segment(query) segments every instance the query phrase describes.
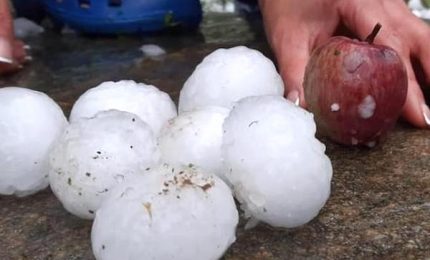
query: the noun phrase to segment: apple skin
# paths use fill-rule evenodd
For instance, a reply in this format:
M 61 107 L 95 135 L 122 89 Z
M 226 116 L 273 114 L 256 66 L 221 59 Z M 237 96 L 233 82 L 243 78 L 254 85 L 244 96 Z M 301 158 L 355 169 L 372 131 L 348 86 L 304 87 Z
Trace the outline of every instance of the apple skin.
M 319 132 L 336 142 L 347 145 L 365 145 L 369 147 L 375 146 L 394 126 L 401 112 L 406 99 L 408 82 L 405 66 L 396 51 L 386 46 L 373 44 L 363 41 L 353 40 L 346 37 L 339 36 L 330 38 L 328 42 L 318 48 L 313 52 L 305 70 L 304 83 L 305 98 L 309 109 L 314 115 Z

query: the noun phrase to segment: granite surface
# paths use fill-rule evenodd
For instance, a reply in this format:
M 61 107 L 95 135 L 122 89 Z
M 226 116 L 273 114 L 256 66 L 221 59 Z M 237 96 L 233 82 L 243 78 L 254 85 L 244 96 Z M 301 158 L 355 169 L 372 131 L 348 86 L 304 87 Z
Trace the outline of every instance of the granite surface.
M 272 228 L 262 224 L 251 230 L 245 230 L 243 217 L 237 232 L 237 240 L 226 253 L 224 259 L 430 259 L 430 131 L 413 129 L 405 123 L 399 123 L 384 144 L 372 149 L 345 148 L 323 139 L 334 168 L 331 197 L 317 218 L 303 227 L 288 230 Z M 260 50 L 271 56 L 263 37 L 238 18 L 227 15 L 203 26 L 203 34 L 179 35 L 163 35 L 140 38 L 87 38 L 74 35 L 57 35 L 49 33 L 29 40 L 35 61 L 18 74 L 0 80 L 0 86 L 16 85 L 28 87 L 46 92 L 59 103 L 67 114 L 77 97 L 87 89 L 107 80 L 132 79 L 156 85 L 177 100 L 182 84 L 205 55 L 217 48 L 243 44 Z M 90 241 L 91 222 L 79 219 L 66 212 L 50 190 L 46 189 L 38 194 L 23 198 L 0 196 L 0 259 L 93 259 Z M 156 43 L 165 48 L 168 54 L 161 59 L 155 60 L 143 57 L 137 48 L 144 43 Z

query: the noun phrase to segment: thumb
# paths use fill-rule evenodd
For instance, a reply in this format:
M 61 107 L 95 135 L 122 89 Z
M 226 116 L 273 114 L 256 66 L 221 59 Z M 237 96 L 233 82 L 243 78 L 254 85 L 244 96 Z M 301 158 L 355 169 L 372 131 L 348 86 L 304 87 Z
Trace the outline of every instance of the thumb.
M 402 115 L 408 122 L 417 127 L 424 128 L 430 126 L 430 113 L 429 109 L 425 104 L 424 96 L 420 87 L 414 77 L 409 76 L 408 88 L 407 97 L 406 101 L 403 108 Z M 411 73 L 409 69 L 409 75 L 411 75 L 412 71 Z
M 300 41 L 294 40 L 294 42 L 286 42 L 284 46 L 283 45 L 285 51 L 278 53 L 278 64 L 280 71 L 282 77 L 285 85 L 285 94 L 287 99 L 302 107 L 306 107 L 306 103 L 304 98 L 303 83 L 304 78 L 305 68 L 309 59 L 309 50 L 305 44 L 300 44 L 300 46 L 294 45 L 297 43 L 302 43 L 307 41 Z M 293 39 L 292 37 L 289 39 Z

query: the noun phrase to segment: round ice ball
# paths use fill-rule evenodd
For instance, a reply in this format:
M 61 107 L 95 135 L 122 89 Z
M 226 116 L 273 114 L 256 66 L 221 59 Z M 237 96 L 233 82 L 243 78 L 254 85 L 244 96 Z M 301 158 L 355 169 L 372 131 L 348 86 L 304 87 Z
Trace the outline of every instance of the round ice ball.
M 46 94 L 28 89 L 15 87 L 0 88 L 0 194 L 23 196 L 32 194 L 48 186 L 48 155 L 53 144 L 58 138 L 67 125 L 67 121 L 60 107 L 49 97 Z
M 70 117 L 70 122 L 74 122 L 81 118 L 89 118 L 101 111 L 113 109 L 129 112 L 137 115 L 151 127 L 156 136 L 166 121 L 176 116 L 177 113 L 175 105 L 167 93 L 161 91 L 154 86 L 141 83 L 137 83 L 131 80 L 123 80 L 116 82 L 105 82 L 96 87 L 88 90 L 83 94 L 79 98 L 75 103 L 72 109 Z
M 222 127 L 223 123 L 229 112 L 228 109 L 220 107 L 207 107 L 200 110 L 182 113 L 177 117 L 168 121 L 162 130 L 158 141 L 161 153 L 161 160 L 171 165 L 187 165 L 191 164 L 199 167 L 203 170 L 217 175 L 222 178 L 224 178 L 221 156 L 221 148 L 223 131 Z
M 103 203 L 101 208 L 97 211 L 91 234 L 93 252 L 96 258 L 105 260 L 128 259 L 174 259 L 178 260 L 201 259 L 219 259 L 230 245 L 235 241 L 235 230 L 238 223 L 238 213 L 229 187 L 214 175 L 208 175 L 193 167 L 174 168 L 165 164 L 132 180 L 117 186 Z
M 56 196 L 67 210 L 73 214 L 82 218 L 92 219 L 100 204 L 113 187 L 133 175 L 142 173 L 157 164 L 159 159 L 159 153 L 155 138 L 150 127 L 137 116 L 127 112 L 111 110 L 100 112 L 93 118 L 79 120 L 70 124 L 51 152 L 49 178 L 51 188 Z
M 272 61 L 267 58 L 260 52 L 243 46 L 240 46 L 228 49 L 219 49 L 210 54 L 197 66 L 195 70 L 185 83 L 180 93 L 179 104 L 179 112 L 189 111 L 206 106 L 222 106 L 230 109 L 236 101 L 248 96 L 275 95 L 283 96 L 284 92 L 284 84 Z
M 247 216 L 252 218 L 250 224 L 257 221 L 262 221 L 276 227 L 295 227 L 306 223 L 317 215 L 329 197 L 332 172 L 331 162 L 325 154 L 325 146 L 314 137 L 316 126 L 310 113 L 279 96 L 246 97 L 236 105 L 224 122 L 224 132 L 222 150 L 226 168 L 226 175 L 233 186 L 235 194 Z

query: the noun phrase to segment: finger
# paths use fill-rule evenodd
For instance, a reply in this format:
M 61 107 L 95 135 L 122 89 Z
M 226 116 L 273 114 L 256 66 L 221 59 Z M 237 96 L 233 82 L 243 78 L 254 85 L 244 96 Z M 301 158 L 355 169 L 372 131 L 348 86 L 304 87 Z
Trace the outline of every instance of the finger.
M 428 43 L 430 40 L 430 27 L 422 21 L 418 19 L 414 20 L 415 24 L 416 24 L 413 37 L 415 45 L 412 50 L 412 54 L 418 61 L 421 66 L 419 72 L 423 84 L 427 83 L 427 85 L 430 83 L 430 48 L 428 47 Z M 417 82 L 417 84 L 415 92 L 417 92 L 416 97 L 421 105 L 419 108 L 414 109 L 418 111 L 420 108 L 422 115 L 421 119 L 417 116 L 415 116 L 419 118 L 413 118 L 420 124 L 417 126 L 426 127 L 430 127 L 430 111 L 429 107 L 425 103 L 425 99 L 422 93 L 421 87 L 427 87 L 429 86 L 419 86 Z M 409 114 L 411 119 L 417 112 L 414 113 L 412 109 L 405 107 L 406 118 Z
M 414 126 L 422 128 L 428 128 L 430 125 L 430 111 L 425 103 L 423 94 L 417 82 L 415 81 L 409 80 L 408 85 L 408 90 L 407 97 L 402 113 L 403 118 Z
M 404 119 L 413 125 L 420 128 L 429 127 L 430 113 L 427 112 L 428 110 L 422 91 L 417 81 L 413 67 L 411 62 L 409 50 L 406 47 L 408 46 L 402 46 L 398 45 L 393 47 L 402 50 L 397 52 L 405 65 L 407 73 L 408 79 L 408 88 L 406 100 L 404 106 L 402 110 L 402 115 Z M 383 42 L 384 45 L 384 39 Z
M 13 48 L 10 43 L 11 42 L 5 39 L 7 38 L 4 38 L 0 37 L 0 60 L 1 62 L 12 63 L 13 61 Z
M 294 42 L 290 41 L 286 41 L 282 48 L 284 48 L 278 56 L 277 54 L 281 77 L 282 76 L 285 84 L 286 96 L 289 100 L 303 107 L 307 106 L 306 105 L 303 88 L 303 84 L 305 69 L 310 56 L 308 46 L 304 43 L 307 41 L 301 41 L 296 38 Z M 292 36 L 290 39 L 294 39 Z
M 9 64 L 4 63 L 0 63 L 0 75 L 5 75 L 13 73 L 21 69 L 22 67 L 22 65 L 18 65 L 17 63 Z
M 414 55 L 419 61 L 422 66 L 425 75 L 426 83 L 430 83 L 430 48 L 428 44 L 430 41 L 430 27 L 427 25 L 424 26 L 426 27 L 422 29 L 422 34 L 416 36 L 416 41 L 418 45 L 419 46 L 415 49 L 417 50 L 414 54 Z
M 0 56 L 4 55 L 8 55 L 12 57 L 11 58 L 9 63 L 1 62 L 0 65 L 0 75 L 5 75 L 13 73 L 23 68 L 22 64 L 26 61 L 26 54 L 25 52 L 23 43 L 20 41 L 14 41 L 12 45 L 10 42 L 5 40 L 6 39 L 0 39 L 0 42 L 6 43 L 8 44 L 0 45 L 1 46 L 8 46 L 8 48 L 0 48 Z
M 30 61 L 31 58 L 28 58 L 31 56 L 27 56 L 26 50 L 25 49 L 25 45 L 22 41 L 18 40 L 15 40 L 13 44 L 13 52 L 14 60 L 19 64 L 23 64 L 29 61 Z

